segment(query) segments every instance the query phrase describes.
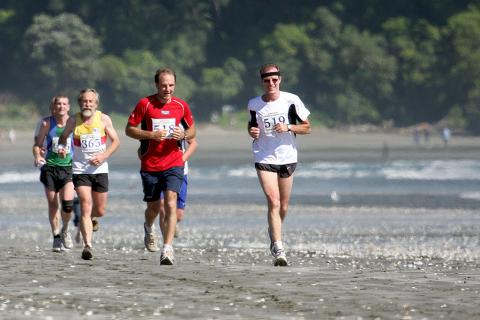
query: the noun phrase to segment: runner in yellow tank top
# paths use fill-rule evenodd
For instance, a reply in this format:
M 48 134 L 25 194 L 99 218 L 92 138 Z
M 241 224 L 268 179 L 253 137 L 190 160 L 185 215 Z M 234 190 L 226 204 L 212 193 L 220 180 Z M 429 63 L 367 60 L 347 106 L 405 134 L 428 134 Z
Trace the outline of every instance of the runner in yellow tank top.
M 116 151 L 120 144 L 119 138 L 110 118 L 106 114 L 96 111 L 99 104 L 99 94 L 93 89 L 84 89 L 79 93 L 78 101 L 80 108 L 80 113 L 69 119 L 62 135 L 59 140 L 60 144 L 64 144 L 68 135 L 74 132 L 73 182 L 80 200 L 81 216 L 80 227 L 84 243 L 84 248 L 82 254 L 82 259 L 89 260 L 93 258 L 92 245 L 93 224 L 92 220 L 105 214 L 108 192 L 108 168 L 107 159 Z M 107 136 L 110 140 L 110 145 L 106 144 Z M 61 146 L 59 145 L 59 154 L 62 154 Z
M 73 174 L 89 174 L 108 173 L 108 162 L 104 162 L 98 166 L 90 164 L 90 159 L 100 153 L 105 153 L 107 138 L 103 122 L 102 121 L 102 112 L 98 111 L 95 111 L 89 123 L 83 121 L 81 113 L 77 113 L 75 121 L 75 128 L 73 132 L 73 145 L 74 153 L 72 165 L 73 170 Z

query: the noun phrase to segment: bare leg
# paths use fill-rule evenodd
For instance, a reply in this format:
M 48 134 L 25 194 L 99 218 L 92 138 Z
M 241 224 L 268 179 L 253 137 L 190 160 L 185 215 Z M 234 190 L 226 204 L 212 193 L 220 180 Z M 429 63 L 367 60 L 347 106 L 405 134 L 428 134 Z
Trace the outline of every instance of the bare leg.
M 74 195 L 74 187 L 73 182 L 68 182 L 60 191 L 60 199 L 63 200 L 72 200 L 73 202 Z M 61 213 L 62 223 L 62 231 L 67 230 L 71 219 L 73 214 L 72 212 L 73 210 L 73 203 L 72 204 L 72 211 L 69 212 L 65 212 L 62 207 Z
M 177 208 L 177 223 L 181 222 L 183 220 L 184 214 L 184 209 Z
M 286 178 L 279 178 L 277 173 L 260 170 L 257 170 L 259 181 L 267 199 L 268 207 L 268 222 L 273 243 L 274 242 L 283 240 L 281 239 L 282 224 L 286 216 L 293 182 L 293 176 Z
M 165 219 L 166 215 L 165 210 L 165 203 L 164 199 L 160 199 L 159 202 L 158 211 L 157 211 L 159 214 L 159 224 L 162 235 L 165 233 Z
M 77 193 L 79 198 L 81 211 L 80 225 L 80 229 L 84 243 L 84 246 L 92 246 L 92 222 L 91 222 L 93 202 L 92 197 L 91 187 L 87 186 L 78 186 L 77 189 Z
M 48 213 L 49 221 L 51 228 L 52 234 L 55 235 L 59 234 L 60 229 L 59 224 L 59 218 L 58 214 L 59 204 L 59 198 L 58 194 L 54 191 L 45 188 L 45 194 L 47 199 L 48 207 Z
M 165 223 L 163 235 L 164 244 L 171 245 L 173 242 L 174 234 L 177 221 L 176 211 L 177 199 L 177 193 L 170 190 L 166 190 L 164 199 L 165 219 Z

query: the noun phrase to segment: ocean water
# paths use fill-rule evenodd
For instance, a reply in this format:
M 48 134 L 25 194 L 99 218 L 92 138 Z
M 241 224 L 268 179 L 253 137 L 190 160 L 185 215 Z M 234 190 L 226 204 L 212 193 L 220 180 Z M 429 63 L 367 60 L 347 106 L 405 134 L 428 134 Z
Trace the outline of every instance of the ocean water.
M 291 203 L 326 206 L 330 205 L 351 207 L 360 206 L 480 209 L 480 160 L 453 160 L 401 160 L 384 163 L 380 162 L 334 162 L 322 161 L 306 163 L 299 163 L 295 175 Z M 188 195 L 190 203 L 264 203 L 264 197 L 260 189 L 255 170 L 250 162 L 237 165 L 208 165 L 202 164 L 190 166 Z M 11 166 L 0 169 L 0 198 L 22 195 L 39 197 L 43 195 L 42 186 L 38 180 L 39 172 L 36 168 L 21 166 Z M 111 165 L 110 180 L 110 197 L 130 198 L 134 199 L 142 196 L 141 184 L 137 163 L 129 165 Z
M 289 212 L 284 229 L 284 239 L 289 249 L 315 254 L 344 255 L 363 257 L 382 256 L 392 257 L 425 256 L 453 261 L 457 260 L 480 261 L 480 159 L 445 159 L 440 160 L 393 160 L 388 162 L 362 161 L 318 161 L 300 162 L 296 171 Z M 255 170 L 249 161 L 240 160 L 232 164 L 222 162 L 218 164 L 206 161 L 191 161 L 186 219 L 182 224 L 184 235 L 175 241 L 177 247 L 249 248 L 253 250 L 263 250 L 266 242 L 266 204 L 257 179 Z M 0 231 L 7 232 L 11 238 L 18 237 L 23 225 L 34 229 L 30 240 L 43 242 L 46 247 L 50 246 L 45 202 L 37 168 L 11 165 L 0 168 L 0 193 L 1 209 Z M 115 163 L 111 165 L 108 213 L 102 223 L 104 227 L 116 232 L 102 234 L 102 244 L 108 246 L 141 248 L 143 214 L 142 190 L 137 163 Z

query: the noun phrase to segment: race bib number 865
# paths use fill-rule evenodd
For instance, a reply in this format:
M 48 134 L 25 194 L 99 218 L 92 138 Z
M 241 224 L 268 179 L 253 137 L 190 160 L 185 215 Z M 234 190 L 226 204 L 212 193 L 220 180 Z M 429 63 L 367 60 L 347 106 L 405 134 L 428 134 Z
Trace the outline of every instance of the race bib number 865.
M 103 147 L 100 135 L 98 134 L 84 134 L 80 136 L 80 141 L 82 150 L 85 152 L 98 152 L 103 150 Z

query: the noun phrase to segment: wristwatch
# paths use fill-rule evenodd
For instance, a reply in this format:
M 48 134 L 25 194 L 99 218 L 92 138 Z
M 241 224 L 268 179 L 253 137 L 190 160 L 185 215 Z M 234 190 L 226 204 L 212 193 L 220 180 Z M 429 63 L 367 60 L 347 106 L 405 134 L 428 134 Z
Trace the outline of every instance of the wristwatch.
M 288 124 L 287 127 L 288 131 L 291 131 L 291 126 L 292 128 L 291 124 Z

